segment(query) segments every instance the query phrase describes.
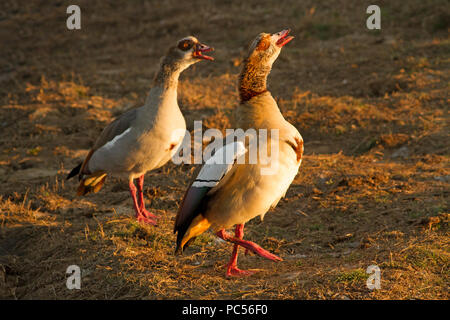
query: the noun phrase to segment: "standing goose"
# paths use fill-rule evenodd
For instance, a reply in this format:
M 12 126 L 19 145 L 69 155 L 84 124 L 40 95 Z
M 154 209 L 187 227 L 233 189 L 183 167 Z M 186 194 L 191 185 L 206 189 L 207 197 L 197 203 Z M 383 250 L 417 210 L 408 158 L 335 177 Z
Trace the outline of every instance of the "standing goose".
M 156 225 L 156 217 L 145 208 L 143 192 L 144 176 L 146 172 L 160 167 L 170 160 L 182 142 L 185 134 L 186 124 L 177 102 L 177 87 L 180 73 L 191 65 L 203 59 L 208 60 L 213 60 L 213 58 L 203 54 L 214 49 L 200 43 L 193 35 L 179 40 L 177 45 L 170 48 L 162 60 L 159 70 L 154 79 L 152 87 L 144 105 L 138 108 L 129 110 L 112 122 L 103 130 L 92 148 L 83 162 L 73 169 L 68 175 L 67 180 L 78 174 L 80 182 L 76 195 L 84 195 L 90 192 L 99 192 L 108 174 L 128 179 L 137 221 Z M 138 189 L 134 183 L 136 177 L 138 181 Z M 138 198 L 135 194 L 138 190 Z
M 242 161 L 249 153 L 249 142 L 238 141 L 227 144 L 216 152 L 202 167 L 187 191 L 177 214 L 174 230 L 177 234 L 177 253 L 181 253 L 194 238 L 210 228 L 222 239 L 234 244 L 231 259 L 227 266 L 226 276 L 250 275 L 253 271 L 241 270 L 237 267 L 238 248 L 240 246 L 270 260 L 281 262 L 281 258 L 265 250 L 253 242 L 243 240 L 243 229 L 246 222 L 257 216 L 263 217 L 270 208 L 274 207 L 284 195 L 298 172 L 303 153 L 303 140 L 297 129 L 285 120 L 271 94 L 267 89 L 266 82 L 273 63 L 279 55 L 282 47 L 294 38 L 289 35 L 290 29 L 273 34 L 261 33 L 252 43 L 241 73 L 239 81 L 240 104 L 238 108 L 235 123 L 236 128 L 275 131 L 279 135 L 270 135 L 266 143 L 261 143 L 258 148 L 270 149 L 273 145 L 278 146 L 278 155 L 272 160 L 275 164 L 273 172 L 264 172 L 268 167 L 259 155 L 256 162 Z M 236 225 L 234 238 L 224 230 Z M 224 154 L 232 155 L 233 161 L 223 162 Z

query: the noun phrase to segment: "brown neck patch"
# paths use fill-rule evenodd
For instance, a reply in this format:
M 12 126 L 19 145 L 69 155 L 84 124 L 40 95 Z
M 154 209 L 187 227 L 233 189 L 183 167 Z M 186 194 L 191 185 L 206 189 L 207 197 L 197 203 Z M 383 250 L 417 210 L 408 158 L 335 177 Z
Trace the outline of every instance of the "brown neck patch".
M 250 100 L 252 98 L 259 95 L 264 93 L 268 91 L 269 90 L 265 89 L 261 91 L 255 91 L 251 89 L 247 88 L 240 88 L 239 90 L 240 98 L 241 102 L 245 102 Z
M 267 77 L 270 72 L 271 68 L 267 66 L 262 65 L 261 62 L 251 58 L 250 58 L 245 61 L 239 80 L 239 91 L 241 102 L 247 101 L 256 96 L 268 91 L 266 85 Z

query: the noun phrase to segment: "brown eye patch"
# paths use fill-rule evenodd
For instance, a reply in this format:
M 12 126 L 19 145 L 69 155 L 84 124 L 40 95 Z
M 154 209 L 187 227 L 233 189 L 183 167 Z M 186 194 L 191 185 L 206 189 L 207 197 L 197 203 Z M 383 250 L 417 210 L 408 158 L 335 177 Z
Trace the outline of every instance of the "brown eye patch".
M 255 48 L 259 51 L 264 51 L 268 49 L 270 45 L 270 35 L 265 35 L 259 42 L 257 48 Z
M 187 50 L 191 49 L 194 43 L 192 40 L 187 39 L 182 41 L 178 44 L 178 48 L 183 51 L 187 51 Z

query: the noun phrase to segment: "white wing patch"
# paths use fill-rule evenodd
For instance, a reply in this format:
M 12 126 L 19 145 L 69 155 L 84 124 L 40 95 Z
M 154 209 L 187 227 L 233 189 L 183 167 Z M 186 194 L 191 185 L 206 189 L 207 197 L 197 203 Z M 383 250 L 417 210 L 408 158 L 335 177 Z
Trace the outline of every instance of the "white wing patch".
M 110 141 L 103 146 L 103 148 L 110 149 L 114 146 L 115 142 L 128 133 L 131 129 L 131 127 L 129 128 L 119 135 L 116 136 Z
M 232 167 L 237 158 L 242 155 L 246 153 L 247 150 L 242 142 L 239 141 L 237 142 L 230 143 L 221 148 L 211 157 L 207 160 L 201 169 L 196 179 L 192 185 L 194 187 L 212 187 L 216 186 L 219 182 L 226 174 Z

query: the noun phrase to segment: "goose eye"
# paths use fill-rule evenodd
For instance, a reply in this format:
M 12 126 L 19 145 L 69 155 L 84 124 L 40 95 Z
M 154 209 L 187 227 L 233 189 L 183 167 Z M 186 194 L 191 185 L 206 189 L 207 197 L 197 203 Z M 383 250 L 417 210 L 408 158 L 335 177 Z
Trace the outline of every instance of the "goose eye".
M 185 51 L 189 50 L 192 47 L 193 43 L 191 40 L 185 40 L 181 42 L 180 42 L 178 46 L 179 49 Z

